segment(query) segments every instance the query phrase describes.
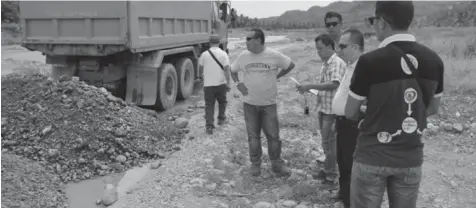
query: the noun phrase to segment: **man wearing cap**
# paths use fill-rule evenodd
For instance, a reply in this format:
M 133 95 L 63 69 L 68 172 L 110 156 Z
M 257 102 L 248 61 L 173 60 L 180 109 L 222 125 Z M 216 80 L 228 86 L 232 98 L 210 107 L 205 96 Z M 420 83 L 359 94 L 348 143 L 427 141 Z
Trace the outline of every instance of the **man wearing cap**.
M 206 129 L 207 134 L 213 134 L 213 129 L 215 128 L 214 123 L 215 102 L 218 101 L 219 106 L 218 109 L 218 125 L 222 125 L 226 122 L 226 117 L 225 113 L 227 101 L 226 97 L 226 93 L 230 91 L 230 69 L 229 58 L 226 52 L 219 48 L 220 37 L 216 35 L 212 35 L 210 38 L 210 49 L 202 53 L 199 59 L 199 78 L 203 79 L 204 91 L 205 107 Z

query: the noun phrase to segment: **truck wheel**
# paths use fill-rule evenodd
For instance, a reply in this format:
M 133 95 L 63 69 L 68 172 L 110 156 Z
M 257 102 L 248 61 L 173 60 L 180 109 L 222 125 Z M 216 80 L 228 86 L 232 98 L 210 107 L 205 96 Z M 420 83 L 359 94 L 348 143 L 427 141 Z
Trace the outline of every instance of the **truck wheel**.
M 194 77 L 195 79 L 194 70 L 194 65 L 191 59 L 189 58 L 181 58 L 175 65 L 176 71 L 177 69 L 178 87 L 178 99 L 183 100 L 184 100 L 190 97 L 193 91 L 194 85 Z
M 175 69 L 173 65 L 168 63 L 164 63 L 159 67 L 158 74 L 158 93 L 156 102 L 156 106 L 161 110 L 166 110 L 172 108 L 175 104 L 176 99 L 177 95 L 177 87 L 178 89 L 177 80 L 177 74 Z

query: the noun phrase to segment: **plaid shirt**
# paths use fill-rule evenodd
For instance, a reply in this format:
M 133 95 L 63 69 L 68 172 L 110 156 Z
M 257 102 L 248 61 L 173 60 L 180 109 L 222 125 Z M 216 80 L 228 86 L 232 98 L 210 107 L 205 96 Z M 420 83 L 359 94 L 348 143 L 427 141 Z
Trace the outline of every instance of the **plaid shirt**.
M 329 82 L 336 81 L 340 83 L 345 73 L 346 69 L 346 63 L 334 53 L 326 62 L 322 65 L 320 73 L 320 79 L 319 83 L 324 83 Z M 325 90 L 320 90 L 317 97 L 318 101 L 317 111 L 327 114 L 333 114 L 332 106 L 332 102 L 337 90 L 337 88 L 333 90 L 323 91 Z

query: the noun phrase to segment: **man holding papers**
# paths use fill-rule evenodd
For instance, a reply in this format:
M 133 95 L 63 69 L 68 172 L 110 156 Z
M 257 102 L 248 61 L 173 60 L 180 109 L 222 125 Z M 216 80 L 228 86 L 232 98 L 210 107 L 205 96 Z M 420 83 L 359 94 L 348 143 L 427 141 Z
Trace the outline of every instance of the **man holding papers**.
M 336 157 L 336 142 L 334 130 L 335 115 L 333 114 L 332 107 L 332 101 L 339 85 L 345 72 L 346 64 L 335 52 L 335 43 L 329 34 L 321 34 L 315 38 L 315 43 L 318 54 L 323 62 L 323 63 L 320 73 L 320 82 L 316 84 L 298 85 L 297 88 L 301 93 L 310 91 L 311 89 L 319 90 L 318 97 L 319 101 L 318 106 L 319 126 L 322 138 L 322 145 L 326 158 L 323 170 L 312 176 L 316 179 L 323 180 L 323 185 L 327 186 L 331 189 L 337 187 L 337 179 L 338 175 Z

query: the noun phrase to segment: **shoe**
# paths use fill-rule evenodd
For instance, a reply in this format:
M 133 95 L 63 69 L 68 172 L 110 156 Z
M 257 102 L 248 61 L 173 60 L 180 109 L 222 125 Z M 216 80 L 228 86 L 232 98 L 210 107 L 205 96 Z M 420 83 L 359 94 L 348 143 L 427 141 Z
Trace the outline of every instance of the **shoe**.
M 213 135 L 213 128 L 208 127 L 206 130 L 206 133 L 211 135 L 212 133 Z
M 272 168 L 273 172 L 278 176 L 276 177 L 289 177 L 291 175 L 291 171 L 288 167 L 281 163 L 272 165 Z
M 339 188 L 338 183 L 337 183 L 333 181 L 325 180 L 320 184 L 319 189 L 322 190 L 326 190 L 330 191 L 333 190 L 337 190 Z
M 316 174 L 313 173 L 312 176 L 314 180 L 326 180 L 326 173 L 322 170 L 321 170 Z
M 226 124 L 226 119 L 219 119 L 217 124 L 221 126 L 222 125 Z
M 252 164 L 250 168 L 250 172 L 253 177 L 257 177 L 261 175 L 261 167 L 260 165 Z

